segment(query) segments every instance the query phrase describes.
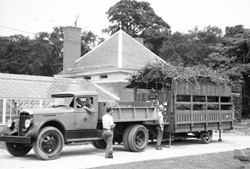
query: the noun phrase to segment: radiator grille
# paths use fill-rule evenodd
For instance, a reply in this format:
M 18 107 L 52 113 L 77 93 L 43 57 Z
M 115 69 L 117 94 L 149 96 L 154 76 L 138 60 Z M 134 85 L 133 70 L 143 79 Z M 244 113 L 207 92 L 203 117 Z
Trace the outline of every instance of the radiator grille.
M 30 117 L 29 113 L 25 112 L 21 112 L 23 113 L 20 113 L 19 120 L 19 135 L 22 136 L 23 136 L 27 133 L 28 129 L 25 128 L 25 121 L 26 119 L 30 119 Z

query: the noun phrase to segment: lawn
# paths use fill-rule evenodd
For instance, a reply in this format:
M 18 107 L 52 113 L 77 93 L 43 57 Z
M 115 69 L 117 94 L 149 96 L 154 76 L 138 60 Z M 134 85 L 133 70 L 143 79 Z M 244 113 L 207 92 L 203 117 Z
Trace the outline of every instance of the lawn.
M 240 161 L 233 158 L 234 153 L 233 151 L 229 151 L 227 152 L 215 153 L 198 155 L 192 156 L 187 156 L 157 160 L 153 160 L 136 162 L 130 163 L 113 165 L 105 166 L 94 168 L 95 169 L 138 169 L 142 168 L 149 169 L 165 169 L 163 168 L 170 169 L 241 169 L 242 165 Z

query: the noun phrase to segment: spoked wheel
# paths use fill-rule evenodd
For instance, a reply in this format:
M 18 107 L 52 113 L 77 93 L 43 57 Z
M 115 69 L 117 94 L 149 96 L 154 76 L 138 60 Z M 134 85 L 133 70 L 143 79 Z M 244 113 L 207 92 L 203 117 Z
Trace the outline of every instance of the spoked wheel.
M 201 140 L 203 144 L 207 144 L 211 142 L 213 134 L 212 130 L 205 132 L 201 132 L 200 136 L 201 138 Z
M 23 156 L 27 154 L 32 148 L 32 146 L 28 146 L 23 144 L 15 143 L 9 143 L 7 142 L 5 143 L 7 151 L 12 155 L 15 156 Z
M 130 148 L 133 152 L 143 151 L 146 147 L 148 143 L 148 138 L 149 138 L 147 129 L 142 125 L 137 125 L 133 126 L 130 130 L 130 131 L 128 135 L 128 144 Z
M 33 144 L 33 148 L 35 153 L 38 158 L 45 160 L 51 160 L 57 158 L 60 154 L 63 148 L 64 144 L 63 137 L 61 133 L 57 128 L 53 127 L 46 127 L 42 129 L 38 136 L 36 141 Z

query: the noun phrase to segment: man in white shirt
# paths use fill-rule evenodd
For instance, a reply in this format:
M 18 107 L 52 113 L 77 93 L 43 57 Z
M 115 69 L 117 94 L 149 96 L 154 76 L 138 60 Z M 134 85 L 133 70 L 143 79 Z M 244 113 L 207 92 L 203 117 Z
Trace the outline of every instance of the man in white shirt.
M 113 110 L 111 107 L 107 107 L 106 112 L 106 113 L 102 118 L 103 132 L 102 134 L 103 138 L 107 144 L 105 152 L 105 158 L 113 158 L 113 146 L 112 148 L 113 143 L 113 139 L 114 133 L 113 129 L 115 128 L 115 123 L 113 121 L 113 116 L 112 118 Z
M 162 150 L 161 144 L 163 136 L 164 127 L 164 123 L 163 116 L 164 107 L 163 105 L 159 105 L 156 109 L 157 109 L 158 122 L 157 131 L 157 138 L 156 149 L 158 150 Z

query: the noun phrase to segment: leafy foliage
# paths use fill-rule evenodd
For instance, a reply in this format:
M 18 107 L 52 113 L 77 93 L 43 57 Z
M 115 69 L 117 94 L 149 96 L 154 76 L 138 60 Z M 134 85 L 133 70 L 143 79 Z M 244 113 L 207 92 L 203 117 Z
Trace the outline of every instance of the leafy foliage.
M 0 37 L 0 72 L 6 73 L 35 75 L 52 76 L 59 73 L 62 70 L 63 54 L 62 50 L 63 46 L 63 27 L 55 27 L 52 33 L 42 32 L 37 33 L 34 39 L 29 38 L 21 35 L 16 35 L 8 37 Z M 81 54 L 83 55 L 89 51 L 98 43 L 104 40 L 95 35 L 90 31 L 83 31 L 81 38 Z
M 109 9 L 106 13 L 108 16 L 109 21 L 112 25 L 105 29 L 103 29 L 103 32 L 113 34 L 117 32 L 117 31 L 121 29 L 133 37 L 140 37 L 144 39 L 145 46 L 155 53 L 158 54 L 164 40 L 166 40 L 168 35 L 170 32 L 170 26 L 162 18 L 155 14 L 153 9 L 148 2 L 141 1 L 139 2 L 135 0 L 121 0 L 111 7 Z
M 164 84 L 162 87 L 172 83 L 173 80 L 178 81 L 191 83 L 195 85 L 199 82 L 208 82 L 208 81 L 213 83 L 226 85 L 230 83 L 230 81 L 226 75 L 218 71 L 213 70 L 205 66 L 182 67 L 178 67 L 165 62 L 160 61 L 156 61 L 148 64 L 140 69 L 139 71 L 134 74 L 128 79 L 130 83 L 131 86 L 135 86 L 143 88 L 154 88 L 155 84 L 158 83 Z
M 162 46 L 160 50 L 160 57 L 174 65 L 178 65 L 191 66 L 195 65 L 206 64 L 206 59 L 210 53 L 211 53 L 216 50 L 212 47 L 222 40 L 222 31 L 221 29 L 217 27 L 208 26 L 203 29 L 204 30 L 199 30 L 197 26 L 187 34 L 176 32 L 168 36 L 168 39 L 164 41 Z
M 156 15 L 153 9 L 148 2 L 143 1 L 139 2 L 135 0 L 121 0 L 109 9 L 106 13 L 108 16 L 109 22 L 113 23 L 114 25 L 109 26 L 109 28 L 104 29 L 103 32 L 109 33 L 113 34 L 119 30 L 120 30 L 120 28 L 129 34 L 133 37 L 137 36 L 141 33 L 148 29 L 157 30 L 165 30 L 170 28 L 170 27 L 166 22 L 162 20 L 162 18 Z

